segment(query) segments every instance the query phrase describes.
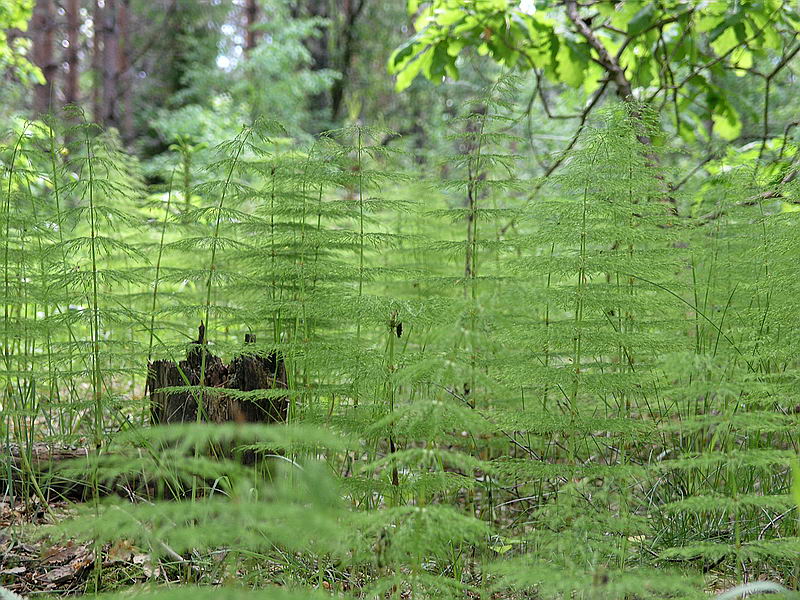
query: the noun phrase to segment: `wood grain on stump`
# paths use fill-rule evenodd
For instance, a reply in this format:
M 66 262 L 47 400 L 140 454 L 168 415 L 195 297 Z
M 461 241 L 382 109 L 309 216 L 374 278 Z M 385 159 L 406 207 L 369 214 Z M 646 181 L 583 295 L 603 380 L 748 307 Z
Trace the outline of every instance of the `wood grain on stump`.
M 250 391 L 287 388 L 287 375 L 283 359 L 274 351 L 265 356 L 254 353 L 237 356 L 227 365 L 208 350 L 204 328 L 201 323 L 198 339 L 192 343 L 185 359 L 177 363 L 167 360 L 156 360 L 148 365 L 147 390 L 151 404 L 151 416 L 153 424 L 161 424 L 193 422 L 198 420 L 197 410 L 201 410 L 200 421 L 214 422 L 271 423 L 285 422 L 288 408 L 288 399 L 284 397 L 245 400 L 229 396 L 224 390 Z M 164 392 L 162 388 L 193 386 L 217 388 L 213 391 Z M 255 344 L 255 336 L 249 334 L 244 337 L 247 345 Z

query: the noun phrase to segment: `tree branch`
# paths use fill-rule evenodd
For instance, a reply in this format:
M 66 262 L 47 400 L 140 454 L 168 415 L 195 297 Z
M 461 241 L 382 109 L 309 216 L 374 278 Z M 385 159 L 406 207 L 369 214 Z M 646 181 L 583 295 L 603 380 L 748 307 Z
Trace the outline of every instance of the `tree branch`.
M 532 201 L 544 184 L 544 180 L 546 179 L 566 160 L 567 154 L 576 144 L 585 126 L 587 119 L 599 101 L 608 86 L 609 80 L 604 80 L 603 84 L 595 92 L 593 96 L 581 113 L 579 119 L 579 125 L 567 146 L 561 151 L 558 157 L 546 170 L 543 176 L 536 185 L 528 197 L 528 202 Z M 512 219 L 498 231 L 500 235 L 504 235 L 509 229 L 515 225 L 517 219 Z
M 609 74 L 617 86 L 617 95 L 624 100 L 628 100 L 633 98 L 632 87 L 623 69 L 616 58 L 611 55 L 586 22 L 579 14 L 576 0 L 568 0 L 565 4 L 567 15 L 570 20 L 575 26 L 577 30 L 586 40 L 598 55 L 597 61 Z

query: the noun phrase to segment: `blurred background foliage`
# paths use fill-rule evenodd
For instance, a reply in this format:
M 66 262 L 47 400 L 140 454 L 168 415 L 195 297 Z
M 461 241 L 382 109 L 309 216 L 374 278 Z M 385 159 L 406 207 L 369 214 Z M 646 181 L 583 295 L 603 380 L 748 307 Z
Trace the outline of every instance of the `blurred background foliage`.
M 6 490 L 33 503 L 50 490 L 31 464 L 37 442 L 88 447 L 86 461 L 67 473 L 91 498 L 53 531 L 95 545 L 94 590 L 126 586 L 127 576 L 104 572 L 101 554 L 123 538 L 167 569 L 136 568 L 136 582 L 168 574 L 181 582 L 283 583 L 273 596 L 316 597 L 316 587 L 349 597 L 706 597 L 706 591 L 765 577 L 798 587 L 798 524 L 790 471 L 797 453 L 798 316 L 797 56 L 800 50 L 800 20 L 794 3 L 777 0 L 698 1 L 528 0 L 0 0 L 2 216 L 2 436 L 23 451 L 2 463 Z M 286 358 L 286 388 L 225 391 L 245 401 L 280 396 L 288 406 L 281 426 L 184 424 L 173 429 L 152 427 L 145 382 L 149 360 L 182 357 L 202 318 L 215 352 L 227 359 L 242 353 Z M 209 455 L 236 441 L 285 465 L 258 470 Z M 203 378 L 170 391 L 201 396 L 210 390 Z M 168 597 L 203 594 L 189 587 Z
M 503 71 L 516 70 L 523 75 L 511 126 L 525 141 L 527 150 L 519 168 L 532 175 L 551 174 L 562 164 L 553 153 L 568 149 L 592 112 L 614 98 L 642 100 L 659 111 L 666 140 L 682 140 L 665 159 L 698 176 L 725 156 L 729 148 L 756 148 L 759 157 L 787 168 L 786 139 L 793 139 L 797 122 L 792 102 L 800 20 L 794 3 L 777 0 L 707 1 L 657 1 L 447 0 L 396 2 L 370 0 L 6 0 L 0 4 L 0 65 L 4 72 L 1 117 L 61 112 L 65 105 L 79 105 L 96 124 L 117 129 L 124 145 L 143 161 L 150 177 L 163 179 L 164 155 L 176 141 L 212 146 L 260 115 L 281 121 L 295 140 L 356 122 L 382 127 L 403 134 L 385 141 L 418 151 L 416 161 L 443 151 L 442 138 L 459 105 Z

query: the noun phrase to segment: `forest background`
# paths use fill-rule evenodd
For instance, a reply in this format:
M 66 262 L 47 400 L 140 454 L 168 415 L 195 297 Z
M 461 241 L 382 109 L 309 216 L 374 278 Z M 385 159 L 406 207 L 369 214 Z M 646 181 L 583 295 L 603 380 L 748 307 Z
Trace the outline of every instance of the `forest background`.
M 798 447 L 797 177 L 799 8 L 784 0 L 431 0 L 0 0 L 0 122 L 2 126 L 2 433 L 4 501 L 0 505 L 0 590 L 5 594 L 134 591 L 164 598 L 218 594 L 287 597 L 499 597 L 666 598 L 796 590 L 800 584 L 799 487 L 791 483 Z M 248 365 L 269 365 L 269 384 L 253 386 L 237 376 Z M 153 365 L 177 365 L 167 386 L 150 381 Z M 178 425 L 163 412 L 175 400 L 192 413 Z

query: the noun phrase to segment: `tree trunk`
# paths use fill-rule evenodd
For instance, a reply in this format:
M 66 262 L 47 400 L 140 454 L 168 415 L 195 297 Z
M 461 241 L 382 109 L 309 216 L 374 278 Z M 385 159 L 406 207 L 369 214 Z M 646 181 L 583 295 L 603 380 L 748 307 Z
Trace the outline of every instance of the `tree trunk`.
M 344 21 L 341 32 L 337 33 L 337 40 L 336 47 L 340 49 L 337 59 L 336 69 L 340 72 L 340 77 L 333 82 L 331 89 L 331 117 L 334 122 L 339 118 L 342 108 L 347 84 L 349 80 L 353 59 L 356 53 L 356 43 L 357 38 L 356 31 L 357 22 L 369 0 L 344 0 L 343 12 Z
M 256 47 L 258 40 L 258 32 L 254 29 L 258 21 L 258 7 L 257 0 L 247 0 L 245 7 L 245 52 L 249 53 Z
M 103 83 L 101 123 L 105 126 L 120 128 L 118 99 L 119 61 L 119 37 L 117 0 L 105 0 L 103 19 Z
M 93 81 L 92 90 L 92 114 L 93 118 L 96 123 L 102 123 L 101 99 L 103 74 L 103 56 L 102 52 L 103 44 L 103 9 L 100 4 L 99 0 L 94 0 L 93 9 L 93 31 L 92 64 Z
M 53 82 L 57 67 L 53 55 L 53 43 L 55 24 L 54 19 L 53 0 L 37 0 L 34 9 L 31 22 L 31 35 L 33 43 L 33 56 L 34 62 L 41 71 L 45 80 L 44 84 L 36 84 L 34 92 L 34 110 L 37 115 L 45 114 L 50 111 L 53 97 Z
M 131 53 L 130 24 L 130 0 L 121 0 L 119 7 L 119 37 L 121 44 L 119 51 L 118 75 L 120 95 L 118 109 L 118 114 L 120 131 L 123 141 L 127 144 L 131 142 L 133 135 L 133 110 L 132 103 L 134 78 L 132 74 L 130 61 Z
M 330 30 L 331 25 L 329 24 L 319 30 L 319 35 L 306 38 L 304 44 L 308 50 L 311 57 L 311 63 L 310 67 L 313 72 L 331 68 L 331 58 L 329 50 Z M 309 0 L 306 6 L 306 16 L 310 18 L 317 18 L 330 19 L 328 0 Z M 323 91 L 312 96 L 309 103 L 310 110 L 321 112 L 330 106 L 330 99 L 327 92 Z
M 67 46 L 65 59 L 67 65 L 67 69 L 65 85 L 65 104 L 70 105 L 78 105 L 80 98 L 79 76 L 80 10 L 80 0 L 67 0 L 66 8 L 67 26 Z

